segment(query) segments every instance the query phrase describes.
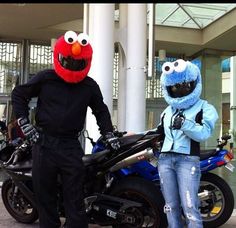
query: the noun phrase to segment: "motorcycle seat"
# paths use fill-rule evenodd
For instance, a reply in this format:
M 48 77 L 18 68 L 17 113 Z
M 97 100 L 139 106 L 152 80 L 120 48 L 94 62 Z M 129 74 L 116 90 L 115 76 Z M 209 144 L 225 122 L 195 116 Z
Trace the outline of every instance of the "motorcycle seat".
M 138 141 L 144 137 L 143 134 L 135 134 L 133 135 L 126 135 L 120 138 L 119 139 L 120 143 L 122 148 L 126 148 L 124 147 L 129 146 L 136 143 Z
M 201 150 L 200 153 L 200 159 L 201 161 L 207 159 L 212 156 L 215 155 L 216 151 L 217 153 L 216 149 L 209 149 L 207 150 Z
M 82 159 L 85 166 L 85 167 L 91 165 L 92 165 L 101 161 L 106 157 L 109 152 L 110 154 L 110 150 L 103 150 L 103 151 L 93 154 L 88 154 L 84 155 Z

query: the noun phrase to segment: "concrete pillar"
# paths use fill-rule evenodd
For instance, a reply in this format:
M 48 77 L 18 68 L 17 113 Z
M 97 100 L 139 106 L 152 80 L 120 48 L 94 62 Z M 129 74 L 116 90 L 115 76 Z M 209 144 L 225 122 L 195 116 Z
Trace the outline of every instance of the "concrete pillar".
M 236 147 L 236 56 L 232 57 L 231 56 L 230 63 L 230 99 L 230 132 L 233 137 L 232 140 L 234 148 Z
M 92 16 L 94 20 L 93 21 L 93 27 L 91 32 L 89 28 L 89 34 L 91 38 L 91 41 L 93 49 L 93 57 L 92 64 L 90 72 L 92 78 L 96 80 L 100 87 L 102 91 L 103 97 L 104 95 L 104 100 L 108 107 L 110 112 L 112 112 L 113 100 L 112 96 L 113 92 L 112 88 L 113 78 L 113 72 L 114 50 L 114 4 L 91 4 L 92 7 L 94 7 Z
M 113 70 L 114 48 L 114 4 L 89 4 L 89 36 L 91 40 L 91 44 L 93 48 L 93 58 L 91 68 L 89 74 L 99 85 L 105 101 L 112 116 L 113 99 L 112 94 L 113 96 L 112 82 L 113 84 Z M 87 113 L 86 124 L 86 128 L 88 131 L 90 136 L 96 140 L 98 139 L 100 135 L 96 121 L 95 117 L 91 114 L 91 109 L 89 109 Z M 92 146 L 86 141 L 85 149 L 86 153 L 90 153 Z
M 215 148 L 217 142 L 216 140 L 221 136 L 221 132 L 222 126 L 221 127 L 222 119 L 222 79 L 221 62 L 221 58 L 220 56 L 204 54 L 201 58 L 202 64 L 201 63 L 202 68 L 201 70 L 203 87 L 202 92 L 202 98 L 205 99 L 216 108 L 217 112 L 218 112 L 219 118 L 216 123 L 215 128 L 215 129 L 212 135 L 203 145 L 206 149 L 211 148 Z
M 89 5 L 88 3 L 84 3 L 83 6 L 84 6 L 83 9 L 83 33 L 84 33 L 88 34 L 89 24 Z
M 126 99 L 126 130 L 136 132 L 145 130 L 145 117 L 146 111 L 145 88 L 146 76 L 145 72 L 146 68 L 147 48 L 147 8 L 146 4 L 128 4 L 128 9 L 127 32 L 127 76 Z
M 119 7 L 119 28 L 118 33 L 119 61 L 119 68 L 118 89 L 118 95 L 117 114 L 118 112 L 117 123 L 118 128 L 121 132 L 126 130 L 125 120 L 126 112 L 126 71 L 127 66 L 126 61 L 126 55 L 125 50 L 126 52 L 127 38 L 127 4 L 120 4 Z
M 155 14 L 155 4 L 148 4 L 149 10 L 149 23 L 148 28 L 149 32 L 148 39 L 148 77 L 152 78 L 153 76 L 154 78 L 154 71 L 155 73 L 154 67 L 155 49 Z

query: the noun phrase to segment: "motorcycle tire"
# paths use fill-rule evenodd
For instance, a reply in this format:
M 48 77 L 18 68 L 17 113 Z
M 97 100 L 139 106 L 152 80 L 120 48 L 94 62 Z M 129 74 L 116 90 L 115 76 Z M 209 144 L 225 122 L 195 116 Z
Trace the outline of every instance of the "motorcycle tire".
M 160 191 L 152 182 L 139 177 L 128 177 L 124 179 L 115 184 L 115 185 L 111 192 L 111 195 L 138 202 L 144 205 L 140 208 L 130 208 L 125 212 L 132 213 L 136 218 L 137 224 L 120 224 L 114 225 L 111 227 L 118 228 L 135 228 L 140 227 L 159 228 L 163 228 L 167 227 L 167 220 L 166 216 L 164 212 L 164 199 Z M 148 218 L 152 222 L 149 224 Z
M 13 196 L 14 192 L 15 186 L 14 182 L 10 179 L 6 179 L 3 183 L 1 192 L 2 196 L 3 203 L 6 209 L 11 216 L 17 221 L 21 223 L 30 224 L 35 222 L 38 218 L 38 213 L 37 211 L 26 198 L 20 191 L 19 188 L 16 194 L 16 196 Z
M 234 196 L 232 191 L 230 187 L 226 181 L 217 175 L 212 173 L 204 173 L 206 174 L 202 174 L 200 185 L 200 192 L 207 190 L 211 192 L 211 196 L 209 198 L 201 200 L 201 205 L 200 209 L 202 216 L 203 222 L 203 226 L 206 228 L 215 228 L 220 226 L 226 223 L 231 216 L 234 209 Z

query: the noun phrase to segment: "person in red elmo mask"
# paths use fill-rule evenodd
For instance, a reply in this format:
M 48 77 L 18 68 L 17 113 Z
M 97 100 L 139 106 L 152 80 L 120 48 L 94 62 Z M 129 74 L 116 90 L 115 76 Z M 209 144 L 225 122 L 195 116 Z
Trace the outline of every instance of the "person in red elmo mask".
M 41 71 L 25 84 L 15 87 L 12 93 L 12 100 L 13 110 L 16 116 L 18 124 L 25 136 L 33 145 L 33 183 L 38 205 L 40 228 L 58 228 L 61 224 L 57 209 L 57 175 L 60 174 L 62 179 L 64 204 L 66 219 L 65 227 L 70 228 L 83 228 L 88 227 L 88 221 L 86 216 L 83 195 L 83 181 L 85 170 L 82 160 L 84 152 L 77 137 L 84 127 L 87 109 L 89 106 L 96 118 L 100 133 L 104 136 L 108 143 L 113 149 L 117 150 L 120 146 L 118 138 L 114 136 L 112 123 L 109 111 L 103 99 L 99 86 L 91 77 L 87 76 L 91 66 L 92 57 L 93 51 L 87 35 L 82 33 L 79 35 L 72 31 L 67 31 L 64 36 L 60 37 L 55 44 L 53 53 L 54 61 L 54 69 L 49 69 Z M 28 119 L 29 111 L 28 104 L 32 97 L 38 97 L 35 118 L 36 126 L 32 125 Z

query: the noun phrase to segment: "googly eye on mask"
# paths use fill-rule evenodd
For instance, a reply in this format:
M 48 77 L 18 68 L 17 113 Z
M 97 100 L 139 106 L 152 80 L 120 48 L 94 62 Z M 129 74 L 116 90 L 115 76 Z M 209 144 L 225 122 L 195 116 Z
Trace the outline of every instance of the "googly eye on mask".
M 162 71 L 163 73 L 169 75 L 167 74 L 171 74 L 174 70 L 174 66 L 173 63 L 169 62 L 165 62 L 162 66 Z
M 64 39 L 66 43 L 71 44 L 75 43 L 77 39 L 77 34 L 73 31 L 67 31 L 64 36 Z
M 182 59 L 180 59 L 176 60 L 173 64 L 174 66 L 174 70 L 177 72 L 182 72 L 186 69 L 187 65 L 187 62 Z
M 88 45 L 89 41 L 89 39 L 88 35 L 84 34 L 86 33 L 82 33 L 78 35 L 78 42 L 83 46 L 84 46 Z

